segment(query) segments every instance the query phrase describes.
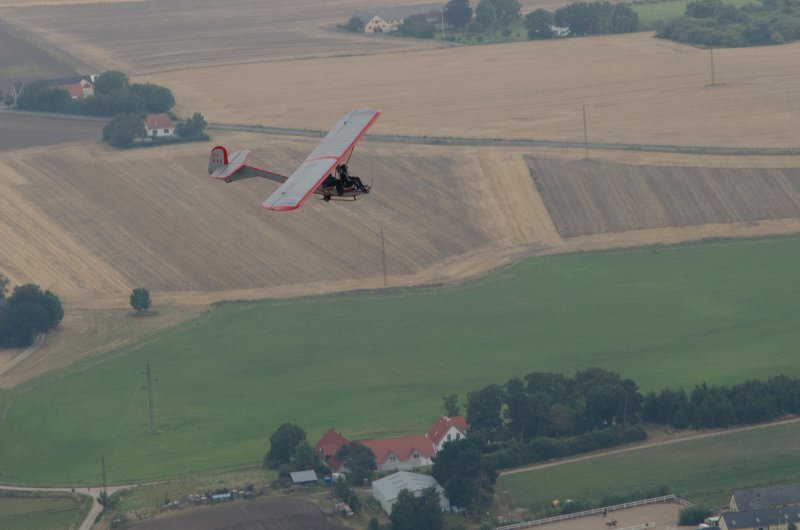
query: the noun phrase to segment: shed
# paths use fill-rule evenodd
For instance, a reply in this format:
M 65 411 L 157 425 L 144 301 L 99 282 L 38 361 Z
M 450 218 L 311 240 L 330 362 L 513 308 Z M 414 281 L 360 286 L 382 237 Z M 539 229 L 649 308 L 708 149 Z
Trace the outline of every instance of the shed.
M 303 484 L 314 483 L 318 481 L 316 474 L 314 470 L 307 470 L 303 471 L 299 471 L 290 473 L 291 479 L 294 484 Z

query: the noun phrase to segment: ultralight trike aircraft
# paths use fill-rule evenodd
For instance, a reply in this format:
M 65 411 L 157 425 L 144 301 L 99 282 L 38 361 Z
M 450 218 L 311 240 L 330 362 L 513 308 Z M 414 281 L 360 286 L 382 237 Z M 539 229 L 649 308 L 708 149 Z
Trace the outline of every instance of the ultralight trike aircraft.
M 267 198 L 262 205 L 266 209 L 279 211 L 296 209 L 313 193 L 320 195 L 325 202 L 335 199 L 343 198 L 355 200 L 360 195 L 369 193 L 372 185 L 364 185 L 360 178 L 349 174 L 347 164 L 355 146 L 369 128 L 381 114 L 378 110 L 365 108 L 352 111 L 343 116 L 333 127 L 300 166 L 288 177 L 272 172 L 246 165 L 251 151 L 247 150 L 236 151 L 229 157 L 225 147 L 217 146 L 212 149 L 208 169 L 211 177 L 229 182 L 252 177 L 261 177 L 283 183 L 280 187 Z

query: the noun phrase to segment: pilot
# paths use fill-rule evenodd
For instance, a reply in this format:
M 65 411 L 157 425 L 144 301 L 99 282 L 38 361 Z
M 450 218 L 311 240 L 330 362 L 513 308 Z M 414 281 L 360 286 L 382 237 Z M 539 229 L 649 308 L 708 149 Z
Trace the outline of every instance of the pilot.
M 337 172 L 340 178 L 340 181 L 345 189 L 354 187 L 360 191 L 364 193 L 368 192 L 361 179 L 357 176 L 353 176 L 349 175 L 348 169 L 346 164 L 342 164 L 337 167 Z

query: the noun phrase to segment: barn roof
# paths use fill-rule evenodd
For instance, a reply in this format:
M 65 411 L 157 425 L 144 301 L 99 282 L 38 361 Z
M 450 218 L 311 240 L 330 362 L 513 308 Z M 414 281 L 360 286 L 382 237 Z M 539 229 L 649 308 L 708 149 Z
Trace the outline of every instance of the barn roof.
M 442 487 L 432 476 L 402 471 L 372 482 L 373 489 L 379 491 L 384 499 L 388 501 L 392 501 L 397 498 L 400 491 L 405 489 L 412 493 L 426 489 L 434 486 L 441 493 L 445 492 Z
M 772 487 L 755 488 L 739 490 L 733 490 L 732 494 L 736 509 L 739 511 L 754 510 L 767 508 L 800 505 L 800 484 Z
M 726 526 L 729 530 L 752 528 L 767 527 L 771 528 L 780 521 L 781 528 L 785 528 L 788 524 L 792 522 L 796 525 L 800 524 L 800 508 L 796 507 L 791 507 L 787 508 L 776 508 L 730 512 L 723 513 L 721 517 L 724 521 Z
M 314 482 L 318 481 L 316 474 L 314 470 L 306 470 L 304 471 L 291 472 L 290 476 L 294 484 Z
M 408 436 L 382 439 L 374 439 L 360 440 L 359 443 L 371 449 L 378 464 L 384 464 L 392 454 L 398 459 L 402 461 L 408 461 L 415 450 L 419 452 L 422 457 L 431 458 L 436 454 L 433 443 L 426 436 L 420 435 L 412 435 Z

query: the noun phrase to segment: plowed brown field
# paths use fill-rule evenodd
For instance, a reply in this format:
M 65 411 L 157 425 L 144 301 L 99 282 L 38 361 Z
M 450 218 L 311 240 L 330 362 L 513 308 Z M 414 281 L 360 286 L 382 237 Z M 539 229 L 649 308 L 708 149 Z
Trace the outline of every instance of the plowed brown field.
M 611 164 L 593 161 L 568 162 L 526 157 L 534 180 L 539 188 L 560 235 L 567 237 L 648 229 L 800 218 L 800 169 L 741 169 L 697 168 Z

